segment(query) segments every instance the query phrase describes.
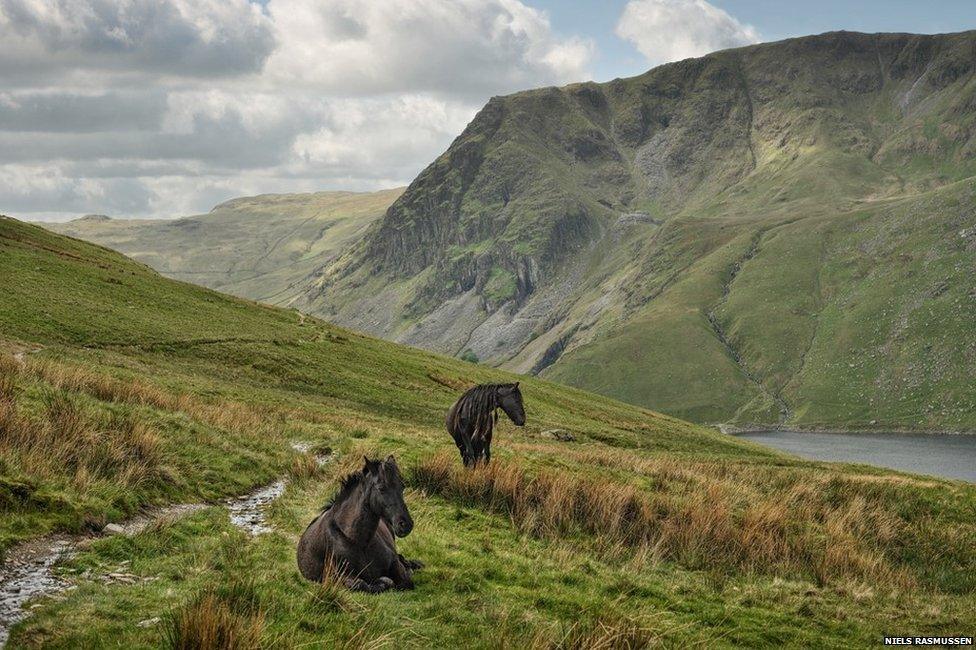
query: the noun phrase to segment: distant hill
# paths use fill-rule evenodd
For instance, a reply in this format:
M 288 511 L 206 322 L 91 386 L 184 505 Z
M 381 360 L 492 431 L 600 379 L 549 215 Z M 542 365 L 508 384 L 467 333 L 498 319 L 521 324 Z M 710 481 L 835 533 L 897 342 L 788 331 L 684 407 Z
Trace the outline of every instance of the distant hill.
M 661 66 L 634 78 L 539 89 L 491 99 L 446 152 L 421 173 L 351 253 L 318 271 L 318 280 L 294 305 L 343 324 L 388 338 L 547 377 L 697 421 L 844 427 L 976 429 L 976 76 L 976 32 L 931 36 L 838 32 L 731 50 Z
M 332 260 L 343 248 L 359 238 L 365 230 L 403 192 L 401 188 L 368 193 L 342 192 L 322 192 L 303 194 L 271 194 L 234 199 L 220 204 L 207 214 L 172 220 L 113 219 L 103 215 L 89 215 L 67 223 L 44 223 L 45 227 L 60 233 L 94 242 L 115 249 L 151 266 L 167 276 L 191 282 L 232 294 L 282 306 L 305 290 L 301 283 L 311 272 Z

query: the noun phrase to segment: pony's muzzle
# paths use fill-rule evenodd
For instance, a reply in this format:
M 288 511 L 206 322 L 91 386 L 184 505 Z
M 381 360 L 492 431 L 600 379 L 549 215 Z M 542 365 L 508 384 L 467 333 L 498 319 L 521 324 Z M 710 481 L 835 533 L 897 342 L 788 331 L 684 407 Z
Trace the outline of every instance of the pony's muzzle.
M 413 530 L 413 521 L 409 518 L 400 518 L 395 523 L 393 532 L 398 537 L 406 537 Z

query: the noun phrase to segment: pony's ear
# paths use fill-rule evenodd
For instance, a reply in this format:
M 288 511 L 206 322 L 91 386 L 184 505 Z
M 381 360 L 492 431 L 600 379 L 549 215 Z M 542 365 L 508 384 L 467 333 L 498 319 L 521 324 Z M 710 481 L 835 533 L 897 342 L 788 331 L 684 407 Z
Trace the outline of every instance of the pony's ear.
M 391 454 L 385 459 L 385 463 L 389 464 L 395 467 L 397 465 L 396 462 L 395 457 Z
M 519 387 L 519 382 L 518 381 L 514 383 L 513 388 L 514 389 L 518 389 Z
M 364 461 L 363 474 L 369 474 L 373 467 L 374 463 L 368 457 L 364 455 L 363 458 Z

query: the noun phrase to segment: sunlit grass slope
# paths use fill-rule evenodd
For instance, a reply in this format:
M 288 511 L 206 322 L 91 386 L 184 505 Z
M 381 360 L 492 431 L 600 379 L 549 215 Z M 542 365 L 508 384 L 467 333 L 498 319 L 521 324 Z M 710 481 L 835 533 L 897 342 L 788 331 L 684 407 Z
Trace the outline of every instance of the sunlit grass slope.
M 855 467 L 802 462 L 672 418 L 537 379 L 521 378 L 530 422 L 522 430 L 501 422 L 491 469 L 462 473 L 441 420 L 446 407 L 471 382 L 514 380 L 513 375 L 368 338 L 309 318 L 169 280 L 118 254 L 5 218 L 0 221 L 0 545 L 54 531 L 97 529 L 153 503 L 213 502 L 285 475 L 292 481 L 269 515 L 275 531 L 252 540 L 233 528 L 220 504 L 178 520 L 163 520 L 137 536 L 99 539 L 66 563 L 65 572 L 79 586 L 59 601 L 46 601 L 14 633 L 12 646 L 181 646 L 238 639 L 241 647 L 300 647 L 304 645 L 442 647 L 641 647 L 660 642 L 678 645 L 870 645 L 892 628 L 926 634 L 972 630 L 975 607 L 976 489 L 968 485 Z M 306 583 L 292 559 L 297 536 L 334 489 L 337 476 L 357 468 L 363 454 L 397 454 L 408 478 L 407 500 L 418 526 L 402 543 L 402 552 L 427 562 L 413 592 L 366 597 Z M 295 440 L 333 449 L 336 460 L 322 468 L 289 446 Z M 102 579 L 121 568 L 143 579 L 128 584 Z M 576 438 L 562 443 L 546 432 L 557 427 Z

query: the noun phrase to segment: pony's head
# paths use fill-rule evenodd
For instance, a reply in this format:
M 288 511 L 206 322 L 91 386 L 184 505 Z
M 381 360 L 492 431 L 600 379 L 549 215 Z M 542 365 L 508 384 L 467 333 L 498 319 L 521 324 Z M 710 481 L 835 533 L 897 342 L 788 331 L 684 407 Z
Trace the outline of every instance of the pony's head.
M 511 384 L 503 384 L 498 386 L 497 391 L 498 404 L 510 419 L 517 426 L 524 426 L 526 419 L 522 396 L 519 387 L 519 381 Z
M 390 455 L 384 461 L 374 460 L 364 457 L 365 462 L 362 472 L 365 494 L 370 509 L 384 520 L 396 537 L 406 537 L 413 529 L 413 522 L 403 497 L 404 483 L 394 457 Z

